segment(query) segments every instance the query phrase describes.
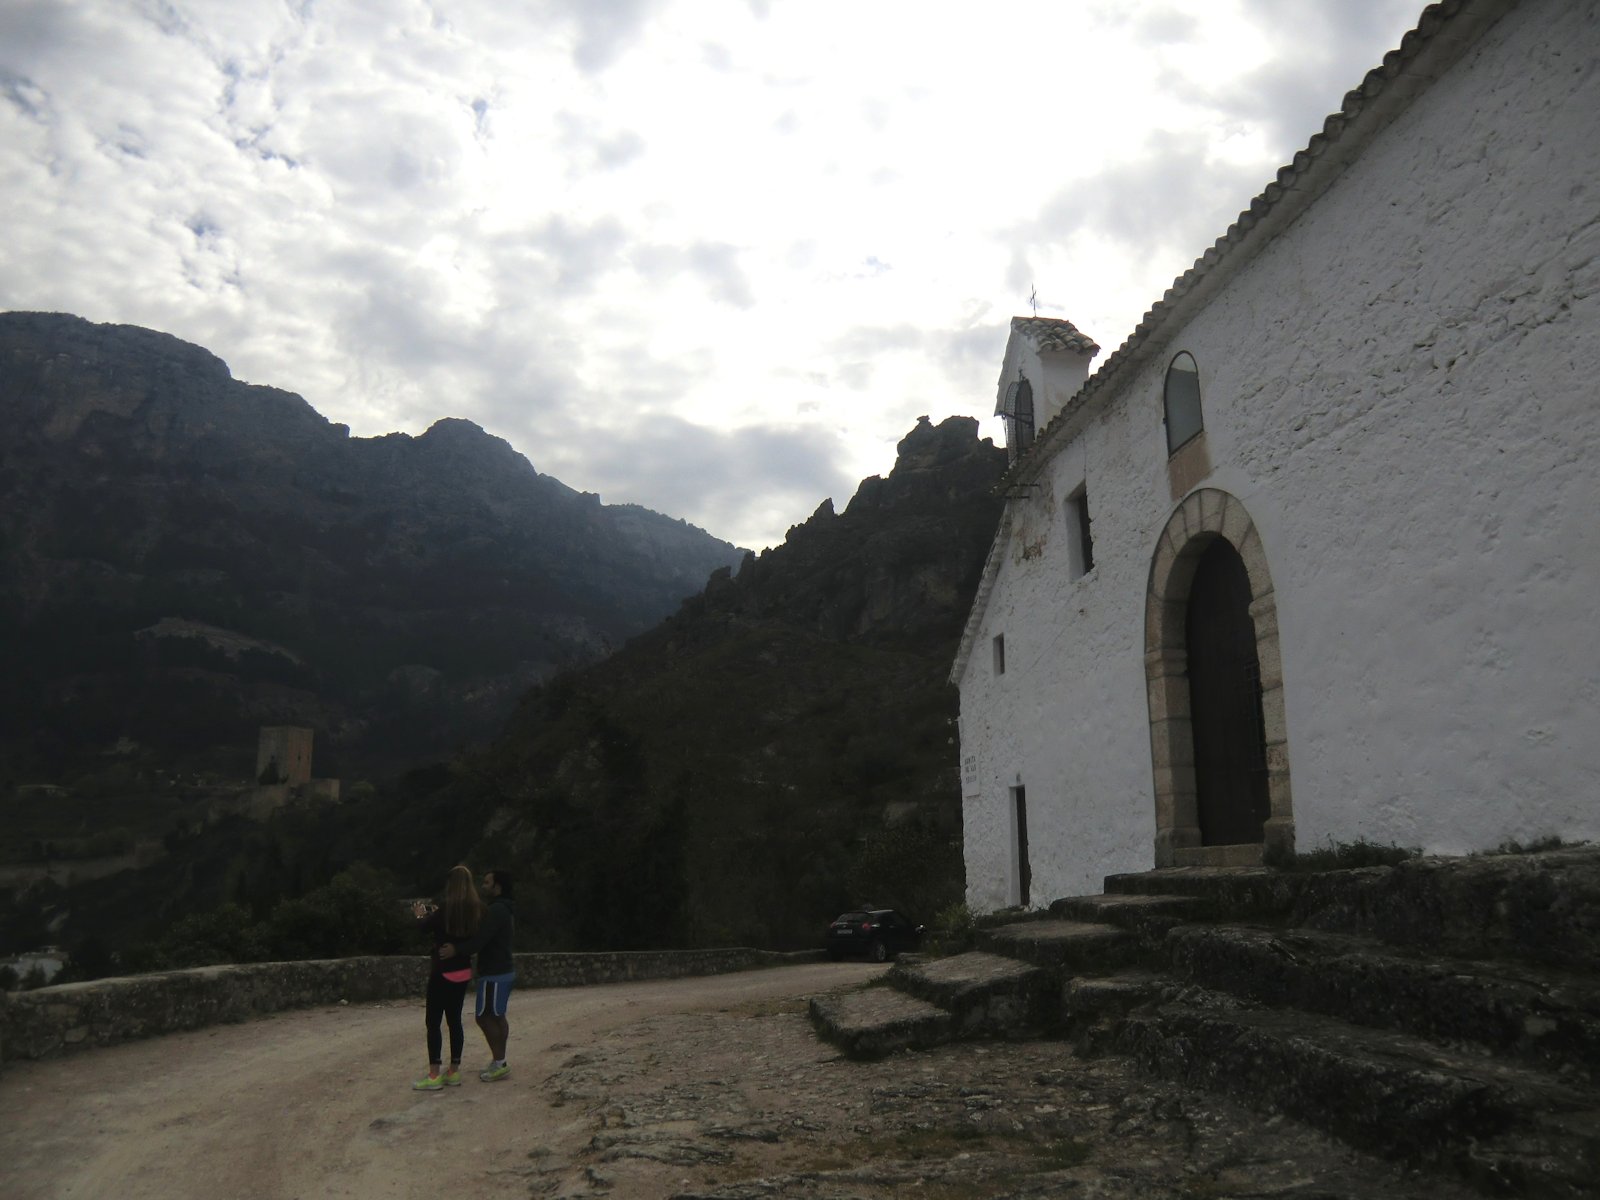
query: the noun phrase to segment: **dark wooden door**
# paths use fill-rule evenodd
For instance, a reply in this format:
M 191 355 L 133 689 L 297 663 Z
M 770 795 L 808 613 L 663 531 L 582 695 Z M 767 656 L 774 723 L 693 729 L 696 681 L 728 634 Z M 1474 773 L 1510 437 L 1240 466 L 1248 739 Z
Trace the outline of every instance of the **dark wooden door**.
M 1219 845 L 1261 842 L 1269 810 L 1260 675 L 1254 624 L 1249 612 L 1251 589 L 1243 561 L 1230 543 L 1218 537 L 1200 557 L 1189 598 L 1186 625 L 1198 815 L 1202 844 Z

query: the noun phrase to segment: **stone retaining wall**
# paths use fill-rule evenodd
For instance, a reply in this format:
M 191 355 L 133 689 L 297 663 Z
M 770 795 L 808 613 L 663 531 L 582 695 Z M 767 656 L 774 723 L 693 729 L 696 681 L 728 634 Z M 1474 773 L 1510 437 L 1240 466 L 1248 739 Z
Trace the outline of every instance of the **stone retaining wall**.
M 84 1048 L 230 1022 L 291 1008 L 421 996 L 426 980 L 427 960 L 419 955 L 215 966 L 70 984 L 0 995 L 0 1060 L 35 1059 Z M 821 951 L 788 954 L 744 948 L 710 950 L 516 954 L 518 987 L 566 987 L 706 975 L 817 959 Z

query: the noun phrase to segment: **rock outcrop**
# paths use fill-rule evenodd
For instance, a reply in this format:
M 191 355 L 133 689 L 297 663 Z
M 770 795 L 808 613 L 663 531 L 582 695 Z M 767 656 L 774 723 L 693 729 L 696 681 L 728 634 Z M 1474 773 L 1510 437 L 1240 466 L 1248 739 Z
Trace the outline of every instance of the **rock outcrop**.
M 956 694 L 945 677 L 1000 514 L 994 487 L 1005 467 L 1005 452 L 978 438 L 976 420 L 953 417 L 936 426 L 924 419 L 903 439 L 891 474 L 866 480 L 842 513 L 826 501 L 780 545 L 713 579 L 677 613 L 606 660 L 533 691 L 494 748 L 485 769 L 505 799 L 492 836 L 496 852 L 539 865 L 530 888 L 549 936 L 581 948 L 742 943 L 783 947 L 814 945 L 827 919 L 865 898 L 925 915 L 960 898 L 960 800 L 955 740 Z
M 978 437 L 975 418 L 951 417 L 935 427 L 925 416 L 898 444 L 896 463 L 888 476 L 863 479 L 842 515 L 826 500 L 804 524 L 791 528 L 783 546 L 743 562 L 731 588 L 713 588 L 705 605 L 749 618 L 782 620 L 834 640 L 923 649 L 938 653 L 958 639 L 996 523 L 999 501 L 989 494 L 1004 464 L 1004 453 Z

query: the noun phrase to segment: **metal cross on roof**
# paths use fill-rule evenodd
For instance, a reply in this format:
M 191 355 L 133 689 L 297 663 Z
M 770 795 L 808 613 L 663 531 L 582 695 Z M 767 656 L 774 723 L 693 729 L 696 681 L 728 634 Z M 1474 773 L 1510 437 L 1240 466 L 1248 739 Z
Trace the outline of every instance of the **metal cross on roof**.
M 1038 303 L 1036 286 L 1030 284 L 1031 288 L 1029 300 L 1033 310 L 1033 315 L 1036 317 L 1038 313 Z

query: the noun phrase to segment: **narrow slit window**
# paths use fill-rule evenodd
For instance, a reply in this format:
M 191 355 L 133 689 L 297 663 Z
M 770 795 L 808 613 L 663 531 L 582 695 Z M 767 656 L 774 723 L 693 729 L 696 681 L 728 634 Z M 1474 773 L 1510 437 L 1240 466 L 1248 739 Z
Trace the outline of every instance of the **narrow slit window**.
M 994 637 L 992 642 L 993 652 L 994 675 L 1003 675 L 1006 669 L 1005 656 L 1005 640 L 1003 634 Z
M 1013 806 L 1015 871 L 1018 906 L 1025 908 L 1031 905 L 1031 866 L 1028 839 L 1028 829 L 1026 791 L 1024 786 L 1019 785 L 1010 789 Z
M 1070 572 L 1073 578 L 1081 577 L 1093 569 L 1094 563 L 1093 538 L 1086 487 L 1079 487 L 1067 501 L 1066 510 Z
M 1169 366 L 1164 387 L 1164 416 L 1169 456 L 1204 431 L 1197 362 L 1188 351 L 1177 353 Z

